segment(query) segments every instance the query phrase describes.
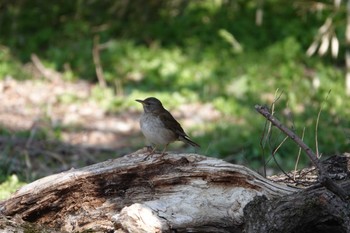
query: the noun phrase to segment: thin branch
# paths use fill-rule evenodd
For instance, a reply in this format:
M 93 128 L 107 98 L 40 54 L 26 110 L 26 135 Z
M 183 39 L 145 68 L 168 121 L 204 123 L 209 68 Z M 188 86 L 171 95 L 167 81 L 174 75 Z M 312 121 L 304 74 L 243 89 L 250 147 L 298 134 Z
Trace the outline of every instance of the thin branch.
M 271 134 L 272 126 L 272 122 L 268 123 L 268 121 L 266 121 L 265 125 L 261 138 L 260 142 L 260 146 L 262 149 L 262 153 L 264 168 L 264 177 L 266 177 L 266 167 L 268 163 L 270 161 L 270 157 L 266 162 L 265 158 L 265 155 L 264 150 L 266 143 L 271 141 L 271 137 L 272 133 Z M 278 87 L 275 92 L 274 99 L 274 100 L 271 105 L 271 112 L 272 116 L 274 114 L 275 104 L 280 98 L 282 96 L 283 92 L 282 90 L 280 94 L 278 94 L 279 90 Z
M 285 176 L 286 176 L 290 179 L 292 180 L 292 177 L 288 175 L 288 173 L 284 171 L 284 170 L 280 165 L 275 156 L 277 152 L 279 149 L 289 137 L 287 135 L 282 141 L 277 147 L 277 148 L 274 149 L 272 153 L 272 158 L 273 158 L 275 163 Z
M 98 35 L 95 35 L 93 41 L 93 48 L 92 50 L 93 60 L 95 67 L 96 75 L 98 79 L 100 87 L 106 87 L 106 83 L 105 78 L 103 73 L 103 69 L 101 64 L 100 53 L 101 48 L 100 47 L 100 39 Z
M 281 148 L 284 143 L 288 138 L 288 136 L 286 136 L 278 146 L 274 149 L 272 154 L 275 155 L 279 149 L 280 148 Z
M 293 132 L 288 128 L 282 124 L 279 120 L 272 115 L 271 114 L 266 106 L 262 106 L 256 105 L 255 107 L 257 111 L 261 114 L 274 125 L 278 128 L 288 136 L 304 150 L 312 162 L 318 169 L 320 173 L 325 174 L 325 170 L 324 169 L 320 164 L 316 156 L 310 147 L 309 147 Z
M 329 190 L 337 195 L 343 199 L 347 199 L 347 195 L 346 193 L 340 186 L 330 179 L 325 169 L 322 165 L 318 159 L 316 155 L 309 146 L 308 146 L 293 132 L 288 128 L 285 126 L 276 118 L 270 113 L 268 108 L 265 106 L 255 105 L 255 109 L 261 114 L 275 126 L 278 128 L 295 142 L 298 146 L 302 148 L 310 159 L 311 161 L 318 170 L 319 172 L 319 180 L 321 184 Z
M 260 147 L 262 151 L 262 160 L 264 161 L 262 161 L 264 165 L 263 168 L 263 177 L 267 178 L 266 177 L 266 167 L 267 163 L 265 157 L 265 147 L 266 139 L 265 142 L 263 142 L 265 137 L 267 137 L 266 130 L 267 132 L 267 126 L 268 122 L 266 120 L 263 131 L 262 132 L 262 136 L 261 134 L 259 145 L 260 143 Z
M 318 148 L 319 148 L 318 143 L 318 130 L 319 120 L 322 109 L 324 102 L 325 101 L 327 100 L 331 91 L 330 89 L 326 97 L 326 98 L 321 104 L 318 114 L 316 121 L 315 132 L 315 144 L 316 154 L 317 158 L 320 158 L 320 156 Z
M 294 175 L 293 179 L 295 182 L 296 176 L 297 167 L 298 165 L 301 153 L 301 147 L 299 147 L 299 149 L 297 159 L 295 165 L 294 171 Z M 305 139 L 304 138 L 305 132 L 305 126 L 303 129 L 301 140 Z
M 32 62 L 36 69 L 40 72 L 43 77 L 53 82 L 60 82 L 62 79 L 62 75 L 58 72 L 52 69 L 45 67 L 45 66 L 41 61 L 39 57 L 35 54 L 31 54 L 31 58 Z

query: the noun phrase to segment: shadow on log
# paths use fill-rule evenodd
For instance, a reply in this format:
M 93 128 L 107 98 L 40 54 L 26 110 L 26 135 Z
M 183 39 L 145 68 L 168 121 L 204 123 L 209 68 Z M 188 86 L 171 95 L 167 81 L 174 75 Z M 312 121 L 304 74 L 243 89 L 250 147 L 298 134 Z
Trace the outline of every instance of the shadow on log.
M 256 231 L 255 225 L 276 219 L 276 215 L 268 215 L 268 213 L 282 211 L 285 203 L 296 204 L 295 209 L 305 210 L 303 200 L 304 196 L 298 197 L 304 193 L 316 199 L 312 203 L 323 203 L 323 206 L 310 205 L 309 211 L 302 212 L 300 216 L 307 214 L 312 216 L 313 206 L 318 207 L 314 210 L 320 212 L 319 207 L 327 213 L 337 210 L 330 222 L 339 224 L 342 229 L 348 229 L 349 223 L 349 210 L 345 206 L 343 202 L 321 188 L 308 191 L 276 183 L 262 177 L 253 171 L 245 167 L 228 163 L 214 158 L 210 158 L 194 154 L 169 154 L 160 159 L 157 154 L 145 161 L 146 153 L 141 150 L 114 160 L 110 160 L 80 169 L 74 169 L 40 179 L 21 188 L 10 198 L 0 203 L 1 214 L 21 226 L 21 222 L 30 223 L 63 232 L 78 232 L 89 230 L 96 232 L 248 232 L 264 232 L 263 229 Z M 282 219 L 285 224 L 289 224 L 287 213 Z M 342 203 L 341 208 L 328 206 Z M 8 225 L 0 221 L 1 227 L 6 228 Z M 269 232 L 284 232 L 278 230 Z M 294 211 L 291 216 L 296 216 Z

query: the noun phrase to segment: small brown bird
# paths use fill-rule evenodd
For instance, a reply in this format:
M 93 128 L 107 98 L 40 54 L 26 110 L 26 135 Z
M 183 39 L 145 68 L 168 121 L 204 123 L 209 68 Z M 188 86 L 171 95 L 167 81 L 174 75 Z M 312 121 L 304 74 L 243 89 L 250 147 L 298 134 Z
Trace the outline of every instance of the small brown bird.
M 149 97 L 144 100 L 135 100 L 143 105 L 144 112 L 141 116 L 140 121 L 141 130 L 146 139 L 155 146 L 151 152 L 146 158 L 150 155 L 154 153 L 158 145 L 165 145 L 162 155 L 163 156 L 169 144 L 175 141 L 182 141 L 192 146 L 196 147 L 200 147 L 197 143 L 193 142 L 184 131 L 180 124 L 176 121 L 174 117 L 164 108 L 162 104 L 158 99 L 153 97 Z

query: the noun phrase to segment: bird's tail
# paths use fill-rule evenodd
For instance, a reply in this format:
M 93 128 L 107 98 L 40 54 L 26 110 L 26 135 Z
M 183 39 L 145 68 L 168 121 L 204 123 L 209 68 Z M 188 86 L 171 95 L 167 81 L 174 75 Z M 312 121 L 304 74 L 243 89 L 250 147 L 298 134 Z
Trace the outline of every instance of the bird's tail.
M 191 146 L 200 148 L 200 145 L 191 140 L 188 136 L 187 138 L 187 134 L 186 136 L 180 136 L 180 137 L 179 139 L 187 144 L 191 145 Z

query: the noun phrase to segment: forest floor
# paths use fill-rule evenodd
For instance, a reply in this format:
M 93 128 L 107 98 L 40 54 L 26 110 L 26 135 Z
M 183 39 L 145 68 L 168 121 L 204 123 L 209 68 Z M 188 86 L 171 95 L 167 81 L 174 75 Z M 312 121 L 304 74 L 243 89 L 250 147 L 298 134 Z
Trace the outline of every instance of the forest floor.
M 24 173 L 29 180 L 44 176 L 74 167 L 78 167 L 119 156 L 124 153 L 130 152 L 132 146 L 143 143 L 138 128 L 137 120 L 139 113 L 135 111 L 129 111 L 113 115 L 108 113 L 95 102 L 88 100 L 92 85 L 86 82 L 56 82 L 32 80 L 18 81 L 11 79 L 0 81 L 0 123 L 3 132 L 0 137 L 1 149 L 3 153 L 3 159 L 8 158 L 4 163 L 8 165 L 9 173 Z M 79 97 L 80 101 L 64 101 L 69 96 Z

